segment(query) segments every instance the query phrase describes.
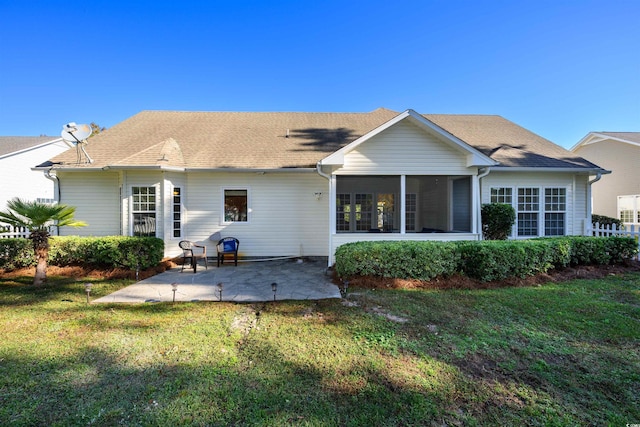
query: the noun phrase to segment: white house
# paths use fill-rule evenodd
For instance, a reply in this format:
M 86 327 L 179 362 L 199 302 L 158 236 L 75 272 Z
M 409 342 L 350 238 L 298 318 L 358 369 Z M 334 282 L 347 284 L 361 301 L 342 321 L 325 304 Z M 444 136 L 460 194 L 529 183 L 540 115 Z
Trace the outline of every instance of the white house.
M 571 151 L 589 160 L 596 161 L 603 167 L 612 171 L 610 175 L 604 176 L 598 182 L 593 184 L 593 213 L 620 219 L 627 224 L 640 225 L 640 132 L 590 132 L 573 147 Z
M 0 190 L 0 210 L 5 210 L 7 201 L 15 197 L 19 197 L 26 200 L 45 202 L 51 202 L 58 197 L 54 193 L 54 181 L 48 178 L 40 171 L 32 169 L 57 155 L 66 151 L 72 147 L 61 138 L 47 136 L 31 137 L 20 136 L 16 137 L 2 136 L 0 140 L 0 179 L 3 184 Z
M 267 113 L 144 111 L 93 137 L 86 148 L 93 162 L 80 164 L 70 151 L 54 158 L 48 172 L 57 178 L 61 202 L 77 207 L 76 218 L 88 222 L 88 227 L 60 232 L 85 235 L 153 235 L 164 239 L 166 256 L 179 254 L 178 241 L 185 239 L 207 244 L 213 253 L 215 244 L 208 237 L 215 233 L 239 238 L 242 257 L 296 256 L 326 256 L 332 264 L 335 249 L 343 243 L 360 240 L 460 240 L 481 238 L 480 206 L 488 202 L 512 203 L 518 214 L 512 235 L 516 238 L 557 235 L 580 235 L 590 218 L 590 186 L 594 178 L 609 172 L 501 117 L 484 115 L 421 115 L 411 109 L 401 113 L 381 108 L 368 113 Z

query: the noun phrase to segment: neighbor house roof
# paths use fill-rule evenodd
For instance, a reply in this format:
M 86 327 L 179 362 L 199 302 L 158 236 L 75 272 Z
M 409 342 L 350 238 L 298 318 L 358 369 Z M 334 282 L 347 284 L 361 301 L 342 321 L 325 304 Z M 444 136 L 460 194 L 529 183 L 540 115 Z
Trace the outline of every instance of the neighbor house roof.
M 50 142 L 58 141 L 61 137 L 43 136 L 0 136 L 0 157 L 32 149 Z
M 63 167 L 92 168 L 164 167 L 171 168 L 216 169 L 220 168 L 249 169 L 314 168 L 319 161 L 398 116 L 398 112 L 382 108 L 367 113 L 230 112 L 143 111 L 90 139 L 85 149 L 93 160 L 93 164 L 77 164 L 77 154 L 68 152 L 51 159 Z M 499 116 L 483 115 L 422 115 L 427 119 L 451 135 L 500 163 L 500 167 L 539 167 L 598 169 L 595 165 L 535 134 Z
M 635 145 L 640 145 L 640 132 L 590 132 L 575 145 L 570 150 L 574 151 L 580 147 L 591 144 L 609 140 Z

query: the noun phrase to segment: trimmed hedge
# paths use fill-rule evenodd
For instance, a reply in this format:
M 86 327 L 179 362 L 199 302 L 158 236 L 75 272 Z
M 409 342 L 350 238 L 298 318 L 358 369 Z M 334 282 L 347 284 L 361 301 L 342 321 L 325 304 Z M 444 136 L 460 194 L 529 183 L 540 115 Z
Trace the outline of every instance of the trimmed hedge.
M 460 274 L 485 282 L 516 277 L 522 278 L 573 265 L 600 265 L 621 263 L 635 255 L 638 249 L 636 239 L 624 237 L 594 237 L 568 236 L 564 237 L 523 240 L 438 242 L 430 241 L 398 241 L 354 242 L 340 246 L 336 251 L 335 272 L 342 278 L 371 275 L 379 277 L 426 280 Z
M 154 237 L 138 237 L 116 236 L 99 237 L 53 236 L 50 240 L 49 258 L 48 263 L 55 266 L 80 265 L 98 267 L 121 267 L 133 270 L 138 268 L 143 269 L 158 265 L 164 256 L 164 241 Z M 0 269 L 12 269 L 36 265 L 32 245 L 29 239 L 20 238 L 18 239 L 0 239 Z

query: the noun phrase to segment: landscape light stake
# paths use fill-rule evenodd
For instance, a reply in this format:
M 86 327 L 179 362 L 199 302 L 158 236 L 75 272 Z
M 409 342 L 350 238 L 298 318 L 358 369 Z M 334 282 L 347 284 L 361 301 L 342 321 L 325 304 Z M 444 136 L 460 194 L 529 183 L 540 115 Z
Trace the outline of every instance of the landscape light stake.
M 175 297 L 178 286 L 178 284 L 174 282 L 174 283 L 171 284 L 172 289 L 173 293 L 173 303 L 175 303 Z
M 219 300 L 221 303 L 222 299 L 223 283 L 221 282 L 217 284 L 216 287 L 219 294 Z
M 343 287 L 341 291 L 342 291 L 343 297 L 346 297 L 348 290 L 348 286 L 349 282 L 350 281 L 346 280 L 341 283 L 343 283 Z
M 90 294 L 92 286 L 92 284 L 87 282 L 87 283 L 84 284 L 86 295 L 86 299 L 88 305 L 90 301 Z
M 274 283 L 271 284 L 271 287 L 273 292 L 274 298 L 274 303 L 276 300 L 277 285 L 278 284 L 274 282 Z

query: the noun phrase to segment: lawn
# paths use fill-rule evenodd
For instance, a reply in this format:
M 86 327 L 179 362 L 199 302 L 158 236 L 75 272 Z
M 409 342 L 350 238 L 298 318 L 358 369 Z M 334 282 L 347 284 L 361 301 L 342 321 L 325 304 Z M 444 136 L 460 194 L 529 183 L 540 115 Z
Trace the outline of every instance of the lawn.
M 598 280 L 578 280 L 527 287 L 475 290 L 379 290 L 351 288 L 345 300 L 244 304 L 218 303 L 161 303 L 137 305 L 87 305 L 82 281 L 51 276 L 49 284 L 41 289 L 30 286 L 32 278 L 0 279 L 0 425 L 30 426 L 131 425 L 375 426 L 420 425 L 622 425 L 640 422 L 640 272 Z M 127 280 L 93 280 L 92 299 L 126 286 Z

